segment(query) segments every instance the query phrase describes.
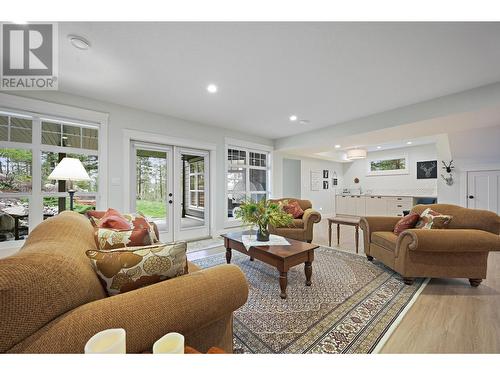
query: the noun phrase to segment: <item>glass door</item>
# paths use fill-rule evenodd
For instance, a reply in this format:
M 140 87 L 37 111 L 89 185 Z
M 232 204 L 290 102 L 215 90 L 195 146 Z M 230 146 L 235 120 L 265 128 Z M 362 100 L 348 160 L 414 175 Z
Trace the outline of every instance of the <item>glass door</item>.
M 170 242 L 174 240 L 173 219 L 174 215 L 173 208 L 173 169 L 172 148 L 168 146 L 132 142 L 132 153 L 133 157 L 132 170 L 132 192 L 131 207 L 133 211 L 142 213 L 148 218 L 156 223 L 161 234 L 160 238 L 162 242 Z
M 176 148 L 176 178 L 174 195 L 179 198 L 174 201 L 175 213 L 175 219 L 174 228 L 176 240 L 186 240 L 202 238 L 210 235 L 209 220 L 209 155 L 208 151 L 181 148 Z

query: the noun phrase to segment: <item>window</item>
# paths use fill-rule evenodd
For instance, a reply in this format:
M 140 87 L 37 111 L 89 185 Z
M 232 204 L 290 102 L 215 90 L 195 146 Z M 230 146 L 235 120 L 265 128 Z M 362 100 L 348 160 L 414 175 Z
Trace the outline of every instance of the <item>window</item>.
M 200 157 L 196 160 L 192 160 L 188 162 L 189 174 L 189 207 L 193 209 L 203 209 L 205 205 L 205 192 L 204 179 L 205 174 L 204 167 L 204 159 Z
M 405 156 L 398 156 L 394 157 L 373 159 L 368 160 L 368 175 L 379 175 L 402 174 L 408 174 L 408 158 Z
M 260 151 L 249 150 L 238 147 L 230 147 L 227 151 L 227 175 L 226 179 L 227 193 L 227 218 L 234 218 L 234 211 L 245 199 L 250 198 L 255 200 L 268 199 L 270 192 L 269 179 L 270 181 L 269 157 L 269 153 Z
M 36 115 L 15 114 L 0 111 L 0 241 L 24 239 L 31 228 L 42 220 L 69 208 L 69 200 L 67 191 L 70 186 L 66 181 L 52 181 L 47 178 L 59 161 L 66 156 L 80 159 L 92 180 L 88 182 L 74 182 L 73 187 L 77 192 L 75 196 L 75 211 L 82 212 L 95 207 L 98 188 L 98 127 L 74 122 L 59 121 L 52 119 L 44 119 Z M 32 173 L 34 168 L 41 171 L 41 173 Z

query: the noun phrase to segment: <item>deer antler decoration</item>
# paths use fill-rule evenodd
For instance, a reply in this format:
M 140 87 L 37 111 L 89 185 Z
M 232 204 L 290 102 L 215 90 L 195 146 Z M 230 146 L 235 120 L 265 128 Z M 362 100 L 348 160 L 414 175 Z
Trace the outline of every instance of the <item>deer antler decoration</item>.
M 451 172 L 454 168 L 453 164 L 453 160 L 450 160 L 450 163 L 448 164 L 447 165 L 445 161 L 442 161 L 443 165 L 443 169 L 445 169 L 447 173 L 451 173 Z

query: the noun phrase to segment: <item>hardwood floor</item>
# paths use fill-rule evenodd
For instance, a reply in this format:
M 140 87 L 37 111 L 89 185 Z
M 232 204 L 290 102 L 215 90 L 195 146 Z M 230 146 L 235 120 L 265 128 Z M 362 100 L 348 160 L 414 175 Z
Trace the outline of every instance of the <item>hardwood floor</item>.
M 420 295 L 382 349 L 380 353 L 500 353 L 500 253 L 490 253 L 488 264 L 488 278 L 477 288 L 471 288 L 467 279 L 432 279 Z M 340 249 L 355 252 L 354 227 L 341 226 Z M 322 245 L 328 245 L 328 227 L 326 219 L 315 226 L 315 236 L 313 242 Z M 197 259 L 224 251 L 223 247 L 188 254 L 190 260 Z M 336 229 L 334 225 L 332 236 L 332 244 L 336 246 Z M 359 254 L 364 254 L 360 230 L 360 243 Z

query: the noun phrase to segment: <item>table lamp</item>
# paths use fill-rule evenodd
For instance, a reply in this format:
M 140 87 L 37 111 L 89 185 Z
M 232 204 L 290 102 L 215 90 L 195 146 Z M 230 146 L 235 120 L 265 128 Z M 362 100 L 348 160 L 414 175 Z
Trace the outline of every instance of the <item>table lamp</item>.
M 65 180 L 70 182 L 70 186 L 68 190 L 70 197 L 70 210 L 73 211 L 73 203 L 75 190 L 73 188 L 73 181 L 89 181 L 91 180 L 88 174 L 80 160 L 75 158 L 64 157 L 57 165 L 50 175 L 49 174 L 48 179 L 55 180 Z

